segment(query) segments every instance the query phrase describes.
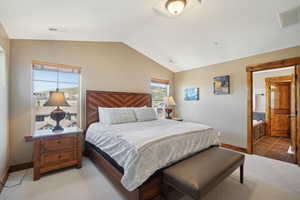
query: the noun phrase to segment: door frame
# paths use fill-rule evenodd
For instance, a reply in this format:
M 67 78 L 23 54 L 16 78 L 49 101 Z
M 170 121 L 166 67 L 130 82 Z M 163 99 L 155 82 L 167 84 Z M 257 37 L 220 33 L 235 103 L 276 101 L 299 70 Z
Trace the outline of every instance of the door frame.
M 265 111 L 266 129 L 266 135 L 270 136 L 271 134 L 271 125 L 270 127 L 271 117 L 270 100 L 271 100 L 270 95 L 270 87 L 271 83 L 278 82 L 290 82 L 291 85 L 292 81 L 292 76 L 290 75 L 286 76 L 282 76 L 274 77 L 265 78 L 266 98 Z
M 253 147 L 254 143 L 253 138 L 253 72 L 274 69 L 286 67 L 295 66 L 296 88 L 296 114 L 297 112 L 296 121 L 296 150 L 295 155 L 296 159 L 296 163 L 300 166 L 300 149 L 299 151 L 300 143 L 300 114 L 298 114 L 300 111 L 300 57 L 294 57 L 296 58 L 292 58 L 280 60 L 277 61 L 260 64 L 248 66 L 246 67 L 247 77 L 247 153 L 252 154 L 253 154 Z

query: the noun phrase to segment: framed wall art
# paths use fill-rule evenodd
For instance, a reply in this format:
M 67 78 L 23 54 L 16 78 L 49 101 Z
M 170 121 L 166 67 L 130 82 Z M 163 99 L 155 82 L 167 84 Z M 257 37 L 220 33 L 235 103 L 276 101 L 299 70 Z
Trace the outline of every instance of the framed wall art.
M 185 89 L 184 90 L 184 100 L 187 101 L 195 101 L 199 100 L 199 88 L 187 88 Z
M 214 80 L 213 85 L 214 83 L 214 94 L 217 95 L 223 95 L 230 94 L 230 76 L 228 75 L 224 76 L 215 77 Z

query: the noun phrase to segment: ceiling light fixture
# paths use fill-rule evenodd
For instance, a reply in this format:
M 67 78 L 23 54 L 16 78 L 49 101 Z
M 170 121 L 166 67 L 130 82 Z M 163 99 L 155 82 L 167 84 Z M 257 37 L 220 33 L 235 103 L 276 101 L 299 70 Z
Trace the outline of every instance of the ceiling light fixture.
M 185 0 L 168 0 L 166 3 L 166 9 L 173 15 L 178 15 L 182 13 L 187 3 L 187 1 Z

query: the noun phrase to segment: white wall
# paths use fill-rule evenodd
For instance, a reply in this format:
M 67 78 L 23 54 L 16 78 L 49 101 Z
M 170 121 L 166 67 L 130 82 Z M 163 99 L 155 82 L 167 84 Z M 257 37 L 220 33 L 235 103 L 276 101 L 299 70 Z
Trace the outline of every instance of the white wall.
M 191 121 L 195 121 L 207 124 L 222 132 L 222 141 L 225 143 L 242 147 L 246 147 L 247 141 L 247 104 L 246 67 L 250 65 L 262 63 L 300 56 L 300 46 L 297 47 L 290 48 L 236 60 L 228 62 L 176 73 L 174 81 L 175 83 L 175 98 L 177 105 L 177 114 L 185 120 Z M 215 96 L 213 93 L 213 78 L 221 75 L 230 75 L 231 87 L 231 94 Z M 184 101 L 183 89 L 191 87 L 200 87 L 200 101 Z
M 291 75 L 294 71 L 294 69 L 287 69 L 283 68 L 280 70 L 271 71 L 273 70 L 266 71 L 256 72 L 253 73 L 253 105 L 253 111 L 258 112 L 265 112 L 266 94 L 265 96 L 266 91 L 265 86 L 265 78 L 274 77 Z M 258 95 L 255 94 L 264 94 L 264 96 Z

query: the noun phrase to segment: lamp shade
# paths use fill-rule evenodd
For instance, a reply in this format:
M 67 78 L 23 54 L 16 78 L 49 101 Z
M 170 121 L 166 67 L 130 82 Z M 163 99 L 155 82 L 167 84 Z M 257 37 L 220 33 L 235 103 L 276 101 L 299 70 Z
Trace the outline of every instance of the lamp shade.
M 176 104 L 173 97 L 171 96 L 167 97 L 165 97 L 164 100 L 165 105 L 168 106 L 175 106 Z
M 71 106 L 68 103 L 65 99 L 65 97 L 64 92 L 59 92 L 58 90 L 56 91 L 50 91 L 50 95 L 48 101 L 43 105 L 46 106 Z

